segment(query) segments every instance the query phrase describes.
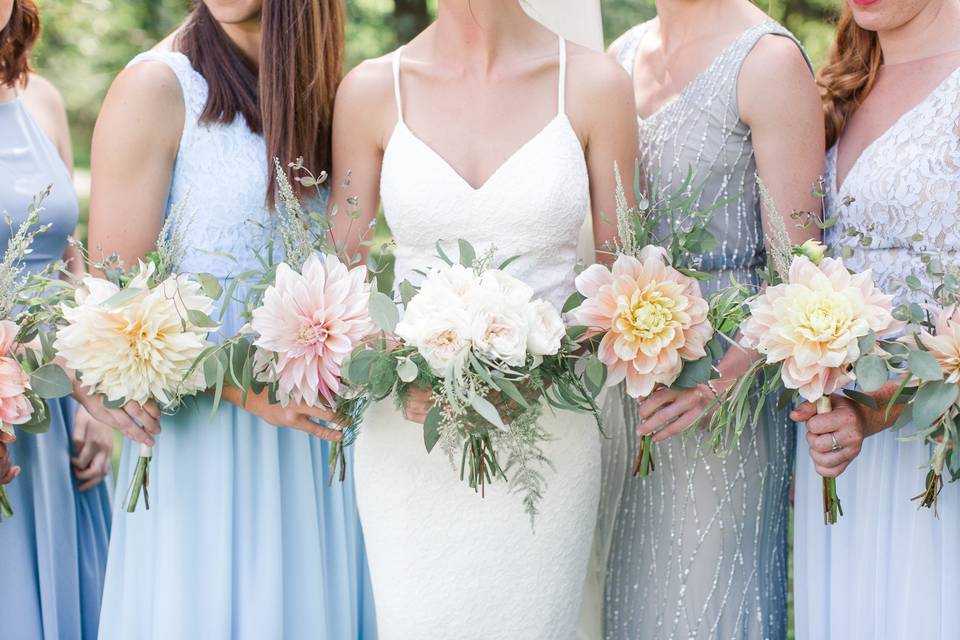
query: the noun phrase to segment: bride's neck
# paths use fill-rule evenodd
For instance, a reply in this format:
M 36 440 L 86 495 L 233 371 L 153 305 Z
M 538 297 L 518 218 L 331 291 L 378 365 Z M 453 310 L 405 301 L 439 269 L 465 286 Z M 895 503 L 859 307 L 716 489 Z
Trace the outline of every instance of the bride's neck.
M 883 54 L 885 64 L 894 64 L 926 58 L 958 49 L 956 35 L 960 30 L 960 0 L 945 0 L 941 2 L 931 2 L 910 20 L 895 28 L 878 32 L 878 37 Z
M 672 50 L 692 40 L 716 33 L 719 25 L 729 22 L 730 16 L 740 12 L 742 0 L 655 0 L 660 33 L 664 51 L 668 53 Z
M 535 40 L 543 29 L 523 11 L 518 0 L 440 0 L 437 19 L 434 25 L 433 44 L 437 56 L 441 59 L 460 62 L 468 72 L 480 74 L 488 73 L 500 57 Z

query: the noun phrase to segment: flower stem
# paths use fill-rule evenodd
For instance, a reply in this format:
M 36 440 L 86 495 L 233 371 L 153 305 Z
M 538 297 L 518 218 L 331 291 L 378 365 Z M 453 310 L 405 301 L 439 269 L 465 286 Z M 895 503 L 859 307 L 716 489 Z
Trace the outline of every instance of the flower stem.
M 127 512 L 131 513 L 135 512 L 142 490 L 146 509 L 149 510 L 149 496 L 148 492 L 149 482 L 149 467 L 152 457 L 152 448 L 141 443 L 140 448 L 140 453 L 128 492 L 127 507 Z
M 838 521 L 838 517 L 843 515 L 842 509 L 837 492 L 836 479 L 823 477 L 823 497 L 824 519 L 825 525 L 830 525 L 834 524 Z M 829 413 L 832 409 L 832 404 L 829 396 L 824 396 L 818 400 L 816 406 L 818 414 Z
M 330 468 L 328 480 L 328 486 L 332 486 L 334 477 L 338 475 L 340 482 L 344 482 L 346 475 L 346 462 L 344 445 L 342 441 L 337 441 L 332 444 L 328 464 Z
M 932 469 L 927 474 L 924 492 L 912 498 L 912 500 L 920 500 L 920 506 L 933 509 L 935 517 L 939 518 L 938 511 L 938 496 L 943 487 L 943 481 L 942 474 Z
M 653 438 L 652 434 L 647 434 L 642 437 L 638 450 L 633 476 L 647 477 L 655 468 L 653 453 Z
M 9 518 L 13 516 L 13 511 L 4 487 L 0 485 L 0 522 L 5 518 Z

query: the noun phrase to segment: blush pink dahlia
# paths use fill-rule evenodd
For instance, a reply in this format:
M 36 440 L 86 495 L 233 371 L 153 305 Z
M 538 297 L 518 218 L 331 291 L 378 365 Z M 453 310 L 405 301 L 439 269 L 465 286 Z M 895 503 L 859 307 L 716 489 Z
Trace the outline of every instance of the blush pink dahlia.
M 627 393 L 634 398 L 648 396 L 657 385 L 671 385 L 680 374 L 685 361 L 697 360 L 707 355 L 706 346 L 714 334 L 708 319 L 708 306 L 695 279 L 684 275 L 668 264 L 665 251 L 660 247 L 646 246 L 638 259 L 627 255 L 618 256 L 610 271 L 602 265 L 592 265 L 576 278 L 576 287 L 587 299 L 573 312 L 577 321 L 589 327 L 593 333 L 604 333 L 597 355 L 608 368 L 608 386 L 626 380 Z
M 30 378 L 23 370 L 19 362 L 9 355 L 20 328 L 12 321 L 5 320 L 0 322 L 0 431 L 13 436 L 12 425 L 23 424 L 29 421 L 33 413 L 33 407 L 26 395 L 26 391 L 30 389 Z
M 359 342 L 373 330 L 368 308 L 371 287 L 365 281 L 365 269 L 359 266 L 349 271 L 335 256 L 314 254 L 303 264 L 302 273 L 298 273 L 283 262 L 277 269 L 275 283 L 266 290 L 262 305 L 253 312 L 251 327 L 258 336 L 254 343 L 261 351 L 259 380 L 278 383 L 278 397 L 285 406 L 291 399 L 312 406 L 321 406 L 320 396 L 332 407 L 339 389 L 342 363 Z
M 920 339 L 923 344 L 940 365 L 948 384 L 955 384 L 960 383 L 960 309 L 952 305 L 946 308 L 934 309 L 935 335 L 923 330 L 920 334 Z
M 826 258 L 817 266 L 807 256 L 797 256 L 792 261 L 787 282 L 766 289 L 762 295 L 750 303 L 751 316 L 742 329 L 744 346 L 757 349 L 771 363 L 782 363 L 782 379 L 787 388 L 797 390 L 806 400 L 814 402 L 833 393 L 853 378 L 851 368 L 860 356 L 859 339 L 873 330 L 878 336 L 888 335 L 900 327 L 892 315 L 892 298 L 875 287 L 870 270 L 851 275 L 840 259 Z

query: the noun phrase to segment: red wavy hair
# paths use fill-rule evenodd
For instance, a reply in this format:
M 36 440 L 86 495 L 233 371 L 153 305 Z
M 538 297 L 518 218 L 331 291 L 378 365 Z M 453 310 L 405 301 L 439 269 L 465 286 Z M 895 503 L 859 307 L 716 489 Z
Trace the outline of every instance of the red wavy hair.
M 29 63 L 29 56 L 39 36 L 40 30 L 39 11 L 35 0 L 14 0 L 13 9 L 9 22 L 0 32 L 0 84 L 12 87 L 18 82 L 25 82 L 28 74 L 31 70 Z
M 844 7 L 838 23 L 835 41 L 830 54 L 829 63 L 821 69 L 817 77 L 824 112 L 826 129 L 826 145 L 829 149 L 840 137 L 847 123 L 874 86 L 883 59 L 877 33 L 861 28 L 855 21 L 849 7 Z

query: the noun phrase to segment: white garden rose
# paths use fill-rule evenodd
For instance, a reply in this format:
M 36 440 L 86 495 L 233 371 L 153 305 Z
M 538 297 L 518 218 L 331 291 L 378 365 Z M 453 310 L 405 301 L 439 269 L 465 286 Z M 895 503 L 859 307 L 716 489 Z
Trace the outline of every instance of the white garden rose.
M 522 366 L 526 362 L 529 327 L 524 305 L 513 309 L 506 304 L 494 304 L 476 309 L 473 314 L 472 333 L 473 345 L 476 350 L 490 359 L 502 362 L 511 366 Z
M 527 306 L 527 316 L 528 326 L 527 349 L 530 354 L 542 356 L 555 354 L 560 350 L 565 332 L 564 324 L 559 313 L 553 305 L 543 299 L 539 299 L 534 301 Z
M 516 312 L 521 312 L 523 307 L 530 302 L 533 297 L 533 290 L 530 286 L 500 270 L 488 270 L 481 275 L 479 283 L 481 302 L 484 306 L 494 301 L 504 308 L 512 309 Z
M 435 309 L 432 315 L 423 319 L 417 326 L 417 338 L 415 342 L 401 334 L 399 324 L 397 329 L 398 335 L 417 349 L 430 366 L 434 374 L 443 376 L 450 365 L 459 357 L 465 356 L 470 345 L 470 326 L 469 319 L 463 308 L 448 307 Z

